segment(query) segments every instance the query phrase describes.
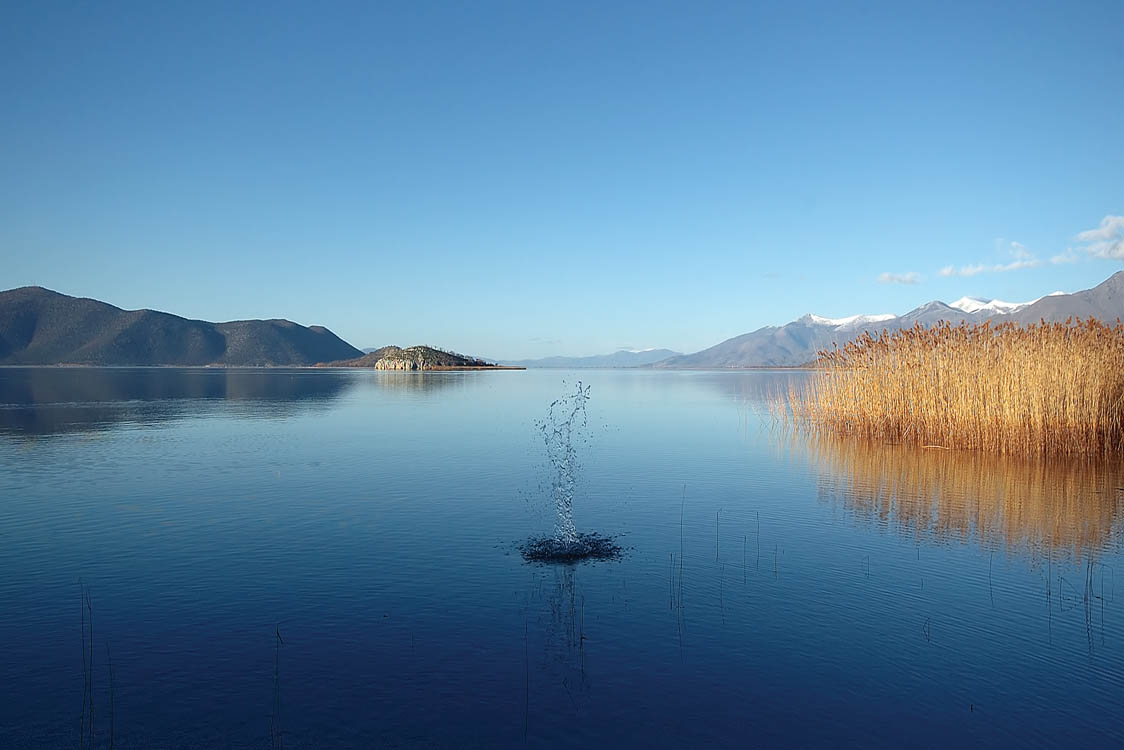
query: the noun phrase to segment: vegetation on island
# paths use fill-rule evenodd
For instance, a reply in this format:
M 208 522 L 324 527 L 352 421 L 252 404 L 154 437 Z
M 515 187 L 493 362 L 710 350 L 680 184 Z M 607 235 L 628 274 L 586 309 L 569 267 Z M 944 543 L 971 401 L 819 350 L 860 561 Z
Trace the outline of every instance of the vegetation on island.
M 404 348 L 393 346 L 386 346 L 357 358 L 326 363 L 324 367 L 346 367 L 369 368 L 384 370 L 453 370 L 476 369 L 524 369 L 520 367 L 503 367 L 479 358 L 465 355 L 431 346 L 415 346 Z
M 878 338 L 867 333 L 840 348 L 821 352 L 817 373 L 807 388 L 790 390 L 786 414 L 806 428 L 894 443 L 910 443 L 930 448 L 983 450 L 1003 454 L 1088 456 L 1124 453 L 1124 324 L 1107 325 L 1094 320 L 1059 323 L 951 325 L 947 323 L 882 333 Z

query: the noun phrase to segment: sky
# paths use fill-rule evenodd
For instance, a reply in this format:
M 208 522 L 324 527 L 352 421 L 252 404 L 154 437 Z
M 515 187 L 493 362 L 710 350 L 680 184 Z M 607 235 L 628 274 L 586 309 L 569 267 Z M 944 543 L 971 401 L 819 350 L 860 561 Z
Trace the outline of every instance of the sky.
M 929 300 L 973 295 L 1015 301 L 1094 286 L 1124 266 L 1124 2 L 907 3 L 699 2 L 99 3 L 9 2 L 0 3 L 0 289 L 34 284 L 132 309 L 146 307 L 207 320 L 281 317 L 326 326 L 356 346 L 432 344 L 492 359 L 584 354 L 656 347 L 694 352 L 732 336 L 814 312 L 828 317 L 906 311 Z

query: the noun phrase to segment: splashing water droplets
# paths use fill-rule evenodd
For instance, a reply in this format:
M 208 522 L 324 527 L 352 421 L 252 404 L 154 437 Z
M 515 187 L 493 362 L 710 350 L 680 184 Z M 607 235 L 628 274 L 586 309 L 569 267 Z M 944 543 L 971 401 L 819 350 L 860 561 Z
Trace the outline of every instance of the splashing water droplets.
M 590 397 L 590 387 L 579 381 L 575 392 L 551 402 L 548 417 L 537 424 L 543 436 L 549 462 L 554 472 L 552 479 L 551 492 L 557 513 L 556 536 L 559 541 L 568 544 L 576 544 L 578 536 L 573 517 L 573 503 L 578 471 L 580 467 L 575 440 L 582 441 L 582 432 L 588 425 L 586 405 Z
M 573 506 L 580 466 L 578 447 L 589 440 L 585 432 L 588 426 L 586 405 L 590 398 L 590 386 L 578 381 L 576 390 L 552 402 L 546 419 L 535 423 L 543 437 L 551 472 L 550 493 L 556 512 L 555 533 L 553 537 L 533 538 L 520 547 L 526 558 L 539 561 L 575 561 L 583 559 L 607 559 L 619 557 L 620 549 L 611 538 L 594 533 L 578 533 L 574 519 Z

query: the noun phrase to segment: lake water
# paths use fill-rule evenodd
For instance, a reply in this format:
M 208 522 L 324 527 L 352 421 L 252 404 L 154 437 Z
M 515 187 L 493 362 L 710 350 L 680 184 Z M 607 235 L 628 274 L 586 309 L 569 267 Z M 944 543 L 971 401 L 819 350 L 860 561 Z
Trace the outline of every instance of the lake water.
M 809 376 L 803 373 L 591 371 L 423 373 L 129 369 L 0 369 L 0 747 L 76 747 L 87 740 L 92 694 L 95 747 L 165 747 L 320 747 L 673 746 L 1111 746 L 1124 745 L 1124 583 L 1117 602 L 1124 472 L 1118 463 L 1032 462 L 795 436 L 770 420 L 766 400 Z M 622 561 L 566 566 L 528 564 L 515 545 L 554 526 L 549 469 L 537 420 L 580 379 L 590 386 L 588 441 L 582 441 L 574 511 L 578 530 L 617 535 L 626 552 Z M 83 590 L 92 613 L 93 665 L 83 668 L 89 633 Z

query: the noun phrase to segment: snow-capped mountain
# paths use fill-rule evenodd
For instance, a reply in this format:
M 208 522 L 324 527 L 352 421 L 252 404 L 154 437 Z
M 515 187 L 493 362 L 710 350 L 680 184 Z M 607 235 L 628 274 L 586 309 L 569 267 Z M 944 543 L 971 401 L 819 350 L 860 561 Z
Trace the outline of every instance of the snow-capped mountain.
M 809 313 L 783 326 L 768 326 L 727 340 L 700 352 L 670 358 L 654 365 L 658 367 L 694 368 L 749 367 L 789 367 L 804 364 L 814 359 L 818 351 L 846 343 L 864 332 L 877 335 L 884 329 L 908 328 L 918 324 L 928 327 L 942 320 L 957 326 L 960 322 L 975 323 L 1001 316 L 1023 324 L 1045 321 L 1063 321 L 1072 316 L 1084 318 L 1095 317 L 1108 322 L 1124 317 L 1124 271 L 1120 271 L 1095 288 L 1071 294 L 1055 292 L 1029 302 L 1014 302 L 967 296 L 948 304 L 935 299 L 903 314 L 854 315 L 838 318 L 830 318 Z
M 856 327 L 867 324 L 881 322 L 891 320 L 898 316 L 891 314 L 857 315 L 833 319 L 824 317 L 809 313 L 801 319 L 814 324 L 834 327 L 838 328 L 847 326 Z
M 1032 302 L 1020 303 L 1015 303 L 976 297 L 965 296 L 948 305 L 953 308 L 958 309 L 970 314 L 982 311 L 988 311 L 998 314 L 1007 314 L 1028 306 Z
M 1040 297 L 1027 302 L 1009 302 L 1001 300 L 969 296 L 965 296 L 951 303 L 935 300 L 902 316 L 891 314 L 863 314 L 837 318 L 829 318 L 810 313 L 798 319 L 812 324 L 842 328 L 846 327 L 857 328 L 871 324 L 888 322 L 903 317 L 928 309 L 942 310 L 948 307 L 974 316 L 979 313 L 985 313 L 990 316 L 1011 314 L 1024 309 L 1044 298 Z M 1065 292 L 1057 291 L 1045 296 L 1065 295 Z
M 949 306 L 971 314 L 983 311 L 992 314 L 1008 314 L 1017 312 L 1039 301 L 1044 297 L 1037 298 L 1028 302 L 1011 302 L 977 297 L 965 296 L 953 302 Z M 1057 291 L 1045 296 L 1053 296 L 1064 295 L 1065 292 Z

